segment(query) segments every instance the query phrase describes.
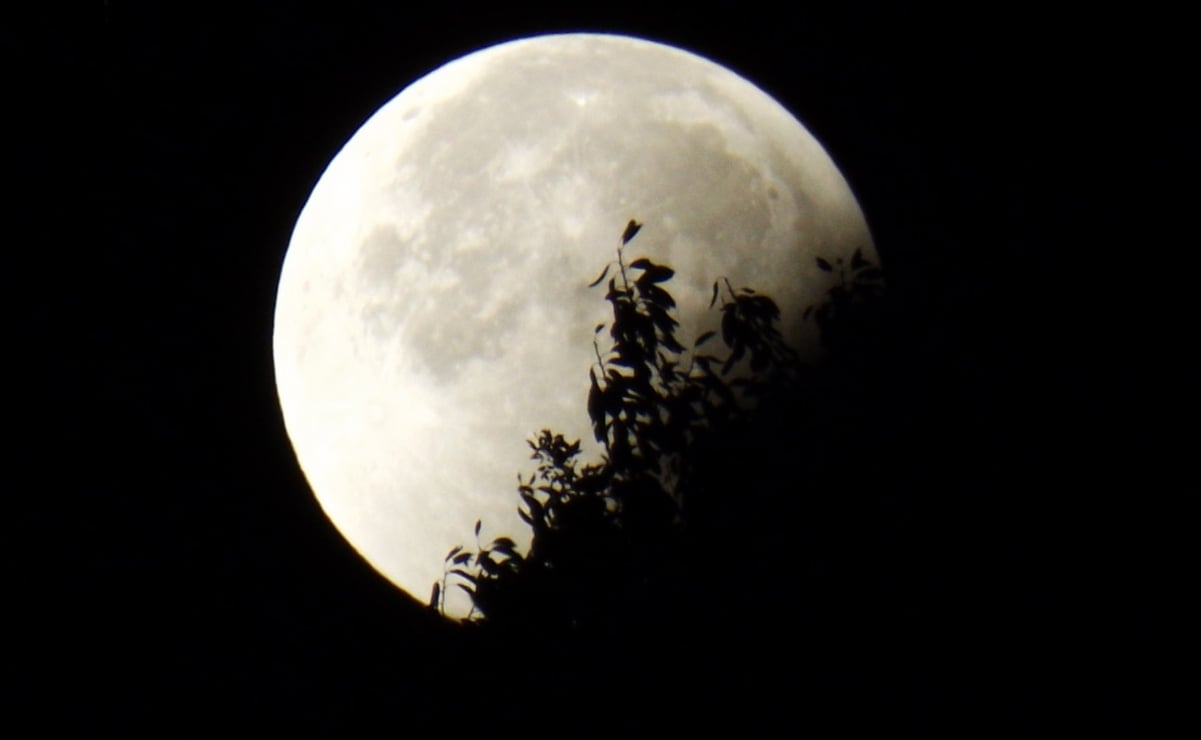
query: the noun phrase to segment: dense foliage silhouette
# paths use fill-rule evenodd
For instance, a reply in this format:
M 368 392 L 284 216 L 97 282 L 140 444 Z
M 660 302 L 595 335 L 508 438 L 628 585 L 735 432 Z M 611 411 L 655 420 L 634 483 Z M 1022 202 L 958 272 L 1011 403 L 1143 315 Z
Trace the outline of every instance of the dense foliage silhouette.
M 586 409 L 603 452 L 597 461 L 582 461 L 580 443 L 546 429 L 529 441 L 535 469 L 518 479 L 519 508 L 533 535 L 527 552 L 503 536 L 469 548 L 453 548 L 430 605 L 440 612 L 447 587 L 470 594 L 471 618 L 446 625 L 473 664 L 455 686 L 470 703 L 527 724 L 531 717 L 558 729 L 627 731 L 705 729 L 714 721 L 735 722 L 743 735 L 777 732 L 780 721 L 838 737 L 856 733 L 923 734 L 986 727 L 1009 734 L 1048 729 L 1070 716 L 1059 679 L 1070 667 L 1047 658 L 1058 648 L 1054 613 L 1064 601 L 1055 578 L 1056 539 L 1030 523 L 1056 520 L 1055 498 L 1021 495 L 1027 483 L 990 456 L 989 443 L 1009 430 L 990 428 L 983 396 L 963 392 L 971 376 L 919 352 L 923 328 L 890 307 L 879 269 L 858 252 L 844 260 L 816 258 L 831 287 L 804 315 L 816 324 L 824 354 L 803 362 L 777 331 L 779 312 L 771 298 L 718 277 L 710 300 L 718 326 L 687 344 L 677 336 L 670 266 L 624 256 L 640 225 L 630 222 L 614 260 L 593 283 L 612 308 L 612 322 L 597 325 Z
M 536 469 L 519 480 L 520 516 L 533 529 L 529 552 L 521 553 L 511 537 L 499 537 L 486 544 L 477 542 L 475 548 L 455 547 L 446 556 L 445 578 L 432 589 L 431 606 L 444 609 L 446 588 L 466 590 L 472 601 L 470 619 L 497 631 L 536 624 L 541 634 L 618 632 L 662 609 L 673 614 L 699 596 L 714 573 L 730 568 L 712 563 L 716 556 L 731 562 L 754 538 L 775 536 L 748 508 L 772 505 L 755 499 L 746 484 L 765 471 L 765 460 L 754 461 L 759 470 L 745 470 L 747 450 L 765 450 L 765 420 L 778 424 L 780 413 L 801 412 L 799 386 L 812 372 L 786 343 L 776 327 L 780 312 L 773 300 L 749 287 L 735 289 L 725 277 L 714 282 L 710 308 L 720 312 L 720 330 L 705 331 L 686 348 L 676 336 L 675 301 L 664 286 L 674 275 L 673 269 L 642 257 L 627 262 L 624 250 L 642 226 L 631 220 L 621 238 L 616 258 L 589 287 L 606 285 L 613 318 L 603 345 L 605 323 L 596 326 L 587 408 L 595 437 L 605 450 L 599 462 L 580 462 L 580 443 L 547 429 L 528 441 Z M 817 258 L 820 269 L 840 275 L 822 303 L 809 309 L 831 354 L 847 354 L 851 342 L 862 341 L 881 288 L 881 271 L 856 251 L 849 265 Z M 720 471 L 739 454 L 741 483 Z

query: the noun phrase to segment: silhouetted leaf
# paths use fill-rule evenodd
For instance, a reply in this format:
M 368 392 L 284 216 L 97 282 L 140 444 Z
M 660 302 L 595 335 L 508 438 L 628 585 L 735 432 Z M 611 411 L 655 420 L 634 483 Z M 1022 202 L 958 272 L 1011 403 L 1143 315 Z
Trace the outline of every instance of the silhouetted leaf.
M 463 550 L 463 546 L 461 545 L 453 547 L 444 560 L 444 562 L 451 560 L 452 558 Z
M 477 519 L 477 520 L 474 526 L 474 532 L 477 537 L 481 530 L 481 520 Z
M 643 289 L 644 296 L 655 304 L 669 308 L 674 308 L 676 304 L 671 295 L 666 291 L 654 285 L 646 285 Z
M 511 549 L 515 548 L 516 544 L 511 538 L 505 537 L 498 537 L 493 542 L 493 547 L 505 547 Z
M 631 264 L 631 267 L 636 267 L 644 268 L 646 272 L 637 279 L 636 284 L 640 287 L 644 287 L 650 284 L 666 282 L 674 276 L 674 271 L 670 268 L 652 263 L 648 260 L 643 259 L 636 262 L 645 264 Z
M 734 310 L 726 310 L 723 314 L 721 324 L 722 340 L 729 346 L 733 346 L 735 342 L 735 338 L 738 332 L 737 321 Z M 726 304 L 728 309 L 730 304 Z
M 817 257 L 816 262 L 819 268 L 824 271 L 829 272 L 833 269 L 830 263 L 826 260 L 821 257 Z
M 595 328 L 594 329 L 594 333 L 599 333 L 605 326 L 604 322 L 597 324 Z
M 477 560 L 478 565 L 487 573 L 491 575 L 495 575 L 499 573 L 500 569 L 500 563 L 491 557 L 489 553 L 481 553 L 481 555 Z
M 711 299 L 709 303 L 709 308 L 712 308 L 715 304 L 719 291 L 719 282 L 715 280 L 713 287 L 712 295 Z
M 587 287 L 591 288 L 595 287 L 601 283 L 607 275 L 611 266 L 611 262 L 610 264 L 606 265 L 604 269 L 600 275 L 593 281 L 589 283 Z
M 715 331 L 709 330 L 700 335 L 694 343 L 694 348 L 701 346 L 703 344 L 716 335 Z
M 530 514 L 536 518 L 541 518 L 544 510 L 541 504 L 535 496 L 531 493 L 526 493 L 522 492 L 521 497 L 529 508 Z
M 600 388 L 594 370 L 589 368 L 590 388 L 587 403 L 587 408 L 589 416 L 594 425 L 594 432 L 598 442 L 603 440 L 603 418 L 605 403 L 603 393 Z
M 475 590 L 465 584 L 459 583 L 455 583 L 456 586 L 461 589 L 474 598 L 475 594 Z
M 632 218 L 628 223 L 622 235 L 622 241 L 623 245 L 629 242 L 639 231 L 642 225 L 637 222 Z
M 472 553 L 468 552 L 464 552 L 459 554 L 453 559 L 453 563 L 457 565 L 461 565 L 467 563 L 471 559 Z
M 437 608 L 441 589 L 439 583 L 435 582 L 432 587 L 429 603 L 431 607 Z
M 611 302 L 616 302 L 620 296 L 624 294 L 624 292 L 618 291 L 615 284 L 615 278 L 610 278 L 608 285 L 608 291 L 605 297 L 605 299 Z

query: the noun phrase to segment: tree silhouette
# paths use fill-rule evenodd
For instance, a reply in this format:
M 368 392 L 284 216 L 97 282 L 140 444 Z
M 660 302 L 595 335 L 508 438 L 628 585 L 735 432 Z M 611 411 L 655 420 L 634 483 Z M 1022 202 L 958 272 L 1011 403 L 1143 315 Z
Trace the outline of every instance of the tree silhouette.
M 748 287 L 735 289 L 725 277 L 715 280 L 709 309 L 720 311 L 720 330 L 702 332 L 687 348 L 676 337 L 675 301 L 665 288 L 675 271 L 644 256 L 627 262 L 624 250 L 643 226 L 631 219 L 621 238 L 616 257 L 589 286 L 608 286 L 604 298 L 612 307 L 612 323 L 596 325 L 593 343 L 595 358 L 586 405 L 595 438 L 604 448 L 599 462 L 580 462 L 580 443 L 546 429 L 528 441 L 536 469 L 518 480 L 519 514 L 532 530 L 531 547 L 523 554 L 508 536 L 479 543 L 480 521 L 475 524 L 476 548 L 455 547 L 446 555 L 444 579 L 433 587 L 430 607 L 444 611 L 447 587 L 463 589 L 472 599 L 469 620 L 498 631 L 535 627 L 541 635 L 620 633 L 657 610 L 675 611 L 699 593 L 735 550 L 744 551 L 750 533 L 732 533 L 731 520 L 753 527 L 745 512 L 760 505 L 747 490 L 729 491 L 715 461 L 731 462 L 729 450 L 760 444 L 750 436 L 757 420 L 800 408 L 798 391 L 811 374 L 776 328 L 780 312 L 772 299 Z M 847 268 L 837 259 L 840 278 L 821 304 L 810 309 L 831 353 L 846 353 L 856 335 L 870 324 L 873 304 L 880 294 L 880 272 L 857 251 Z M 818 257 L 820 269 L 833 272 L 835 266 Z
M 641 225 L 629 223 L 613 261 L 594 282 L 612 309 L 612 321 L 596 326 L 586 409 L 603 452 L 596 461 L 582 461 L 580 443 L 545 429 L 529 441 L 535 468 L 518 481 L 519 510 L 534 534 L 527 552 L 504 536 L 481 544 L 452 550 L 430 606 L 441 611 L 446 587 L 465 589 L 473 605 L 469 620 L 443 622 L 466 658 L 461 674 L 446 683 L 453 700 L 542 726 L 592 733 L 599 724 L 631 735 L 649 728 L 638 716 L 659 718 L 657 729 L 710 731 L 716 722 L 734 721 L 743 736 L 777 732 L 781 722 L 823 735 L 970 734 L 979 724 L 1017 736 L 1078 715 L 1064 699 L 1065 658 L 1054 659 L 1065 634 L 1054 613 L 1066 603 L 1054 564 L 1067 544 L 1055 526 L 1063 499 L 1028 461 L 998 455 L 1028 450 L 1020 442 L 997 443 L 1014 428 L 993 428 L 989 409 L 1015 401 L 1013 394 L 990 398 L 977 386 L 979 367 L 957 367 L 960 346 L 923 344 L 928 330 L 901 301 L 885 304 L 881 271 L 861 254 L 815 258 L 832 285 L 803 316 L 816 324 L 824 352 L 819 361 L 801 361 L 776 330 L 779 313 L 771 298 L 717 277 L 710 303 L 718 325 L 687 343 L 678 338 L 669 266 L 624 254 Z

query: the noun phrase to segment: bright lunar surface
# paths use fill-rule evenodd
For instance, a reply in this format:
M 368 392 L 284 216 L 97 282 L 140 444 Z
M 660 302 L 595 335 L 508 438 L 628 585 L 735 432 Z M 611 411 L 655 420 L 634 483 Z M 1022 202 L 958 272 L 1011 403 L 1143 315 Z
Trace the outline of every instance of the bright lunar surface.
M 644 256 L 677 270 L 664 286 L 679 302 L 680 338 L 686 346 L 718 317 L 708 306 L 713 282 L 721 277 L 771 296 L 782 308 L 782 329 L 799 349 L 813 348 L 815 330 L 800 319 L 803 309 L 821 297 L 833 278 L 816 267 L 814 257 L 847 258 L 857 249 L 878 260 L 865 220 L 848 185 L 818 142 L 778 102 L 730 70 L 680 49 L 622 36 L 571 34 L 521 39 L 479 51 L 447 64 L 410 85 L 369 118 L 330 163 L 300 214 L 284 261 L 277 296 L 273 343 L 276 379 L 285 425 L 303 472 L 330 520 L 368 563 L 421 601 L 443 574 L 443 557 L 455 544 L 474 545 L 473 524 L 482 518 L 481 542 L 506 534 L 526 548 L 530 531 L 517 515 L 516 475 L 533 469 L 526 440 L 544 427 L 582 441 L 585 461 L 598 457 L 585 410 L 594 326 L 610 319 L 603 287 L 586 287 L 611 259 L 627 221 L 637 219 L 644 227 L 626 249 L 626 261 Z M 447 607 L 448 613 L 466 614 L 466 597 L 453 588 Z

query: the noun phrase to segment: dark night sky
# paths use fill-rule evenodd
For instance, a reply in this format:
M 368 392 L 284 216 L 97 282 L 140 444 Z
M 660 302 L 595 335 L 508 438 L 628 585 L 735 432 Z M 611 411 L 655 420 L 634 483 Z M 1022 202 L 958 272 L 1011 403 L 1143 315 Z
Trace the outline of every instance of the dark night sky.
M 1134 655 L 1147 618 L 1132 595 L 1082 636 L 1067 615 L 1092 611 L 1091 593 L 1124 593 L 1134 582 L 1133 565 L 1113 549 L 1143 537 L 1135 516 L 1101 555 L 1093 549 L 1118 517 L 1113 495 L 1085 497 L 1103 460 L 1109 481 L 1133 480 L 1124 462 L 1141 441 L 1110 436 L 1105 422 L 1123 413 L 1134 397 L 1113 380 L 1122 367 L 1094 362 L 1114 334 L 1129 336 L 1120 316 L 1100 322 L 1090 316 L 1100 292 L 1078 268 L 1080 227 L 1096 209 L 1075 186 L 1090 179 L 1092 141 L 1081 125 L 1096 108 L 1105 56 L 1066 32 L 1074 23 L 1018 14 L 942 17 L 916 10 L 798 11 L 770 19 L 745 3 L 715 3 L 707 11 L 611 2 L 558 11 L 487 4 L 332 3 L 316 10 L 135 6 L 112 0 L 75 19 L 44 17 L 3 39 L 28 71 L 30 130 L 60 132 L 86 149 L 69 170 L 44 168 L 30 186 L 54 196 L 51 219 L 21 255 L 52 282 L 18 279 L 20 305 L 34 341 L 31 391 L 19 401 L 34 452 L 19 455 L 36 489 L 18 509 L 8 576 L 18 617 L 17 705 L 52 707 L 64 722 L 147 728 L 294 724 L 311 730 L 382 724 L 395 733 L 449 705 L 439 681 L 457 673 L 465 647 L 447 641 L 420 609 L 359 560 L 324 519 L 294 462 L 274 394 L 270 342 L 275 283 L 294 220 L 328 160 L 366 117 L 413 79 L 472 49 L 534 32 L 589 30 L 628 33 L 681 46 L 729 66 L 780 100 L 819 138 L 847 177 L 868 219 L 913 345 L 917 397 L 931 405 L 923 424 L 943 427 L 914 465 L 1005 490 L 997 516 L 1019 527 L 1011 542 L 1039 553 L 1040 582 L 1021 593 L 1031 604 L 1046 595 L 1047 635 L 1061 629 L 1086 641 L 1104 630 L 1122 661 Z M 1107 705 L 1108 719 L 1125 718 L 1108 684 L 1080 706 Z M 17 156 L 36 165 L 40 154 L 31 148 Z

